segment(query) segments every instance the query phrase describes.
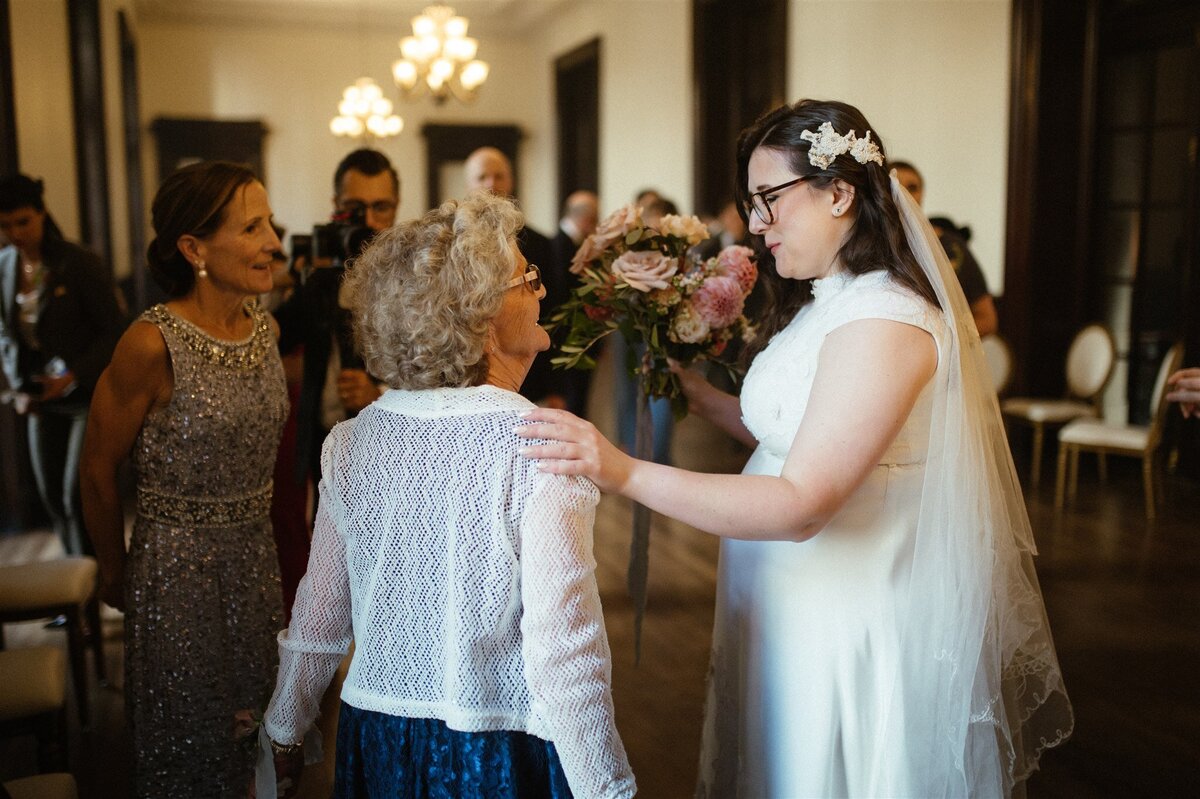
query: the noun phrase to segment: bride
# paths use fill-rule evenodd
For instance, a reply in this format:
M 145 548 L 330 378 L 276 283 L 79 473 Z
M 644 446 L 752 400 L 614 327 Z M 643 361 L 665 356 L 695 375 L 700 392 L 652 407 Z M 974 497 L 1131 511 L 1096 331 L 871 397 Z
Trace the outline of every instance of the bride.
M 604 491 L 619 494 L 723 538 L 698 795 L 720 797 L 920 796 L 1006 797 L 1021 792 L 1043 749 L 1062 742 L 1074 727 L 1032 562 L 1034 540 L 968 307 L 934 234 L 914 202 L 886 172 L 883 144 L 859 110 L 843 103 L 804 100 L 768 113 L 742 134 L 738 150 L 738 186 L 752 234 L 762 235 L 776 267 L 762 270 L 773 291 L 740 399 L 719 391 L 691 372 L 679 373 L 693 410 L 756 449 L 741 476 L 701 474 L 635 460 L 610 444 L 588 423 L 562 411 L 533 410 L 519 434 L 551 441 L 524 448 L 545 472 L 586 475 Z

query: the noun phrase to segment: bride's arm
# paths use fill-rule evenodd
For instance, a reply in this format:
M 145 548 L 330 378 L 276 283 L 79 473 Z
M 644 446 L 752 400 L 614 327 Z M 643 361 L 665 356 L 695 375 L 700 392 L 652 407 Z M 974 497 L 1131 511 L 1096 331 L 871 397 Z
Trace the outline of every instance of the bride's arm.
M 934 373 L 937 357 L 935 343 L 927 332 L 899 322 L 871 319 L 849 323 L 831 333 L 824 341 L 814 382 L 804 416 L 779 477 L 752 475 L 718 475 L 698 473 L 632 459 L 611 445 L 590 424 L 561 411 L 535 410 L 526 418 L 546 424 L 521 427 L 518 434 L 531 438 L 553 439 L 554 443 L 527 446 L 526 456 L 543 460 L 539 467 L 545 472 L 587 475 L 605 492 L 618 493 L 702 530 L 725 537 L 758 540 L 804 540 L 818 533 L 864 480 L 904 424 L 921 391 Z

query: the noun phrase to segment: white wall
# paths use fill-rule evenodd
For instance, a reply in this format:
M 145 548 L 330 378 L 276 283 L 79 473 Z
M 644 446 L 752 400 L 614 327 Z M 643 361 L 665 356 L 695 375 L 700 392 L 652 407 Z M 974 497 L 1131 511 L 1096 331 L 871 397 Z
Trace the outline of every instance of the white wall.
M 45 181 L 45 204 L 67 238 L 78 241 L 80 230 L 76 182 L 76 164 L 72 112 L 68 24 L 64 0 L 9 0 L 13 55 L 14 87 L 18 154 L 21 172 Z
M 399 137 L 376 143 L 398 166 L 403 183 L 400 219 L 414 216 L 426 209 L 423 123 L 517 124 L 526 134 L 521 144 L 521 184 L 517 190 L 531 225 L 550 232 L 558 221 L 553 59 L 598 36 L 602 39 L 601 84 L 601 194 L 607 209 L 629 201 L 638 187 L 654 185 L 686 206 L 691 196 L 690 3 L 686 0 L 585 0 L 565 5 L 521 39 L 480 35 L 480 57 L 491 63 L 491 76 L 474 104 L 396 103 L 406 128 Z M 197 116 L 221 119 L 262 119 L 270 130 L 266 146 L 266 176 L 276 217 L 293 232 L 305 229 L 328 213 L 332 171 L 338 160 L 358 143 L 334 138 L 326 126 L 344 87 L 361 75 L 370 76 L 390 93 L 389 65 L 397 56 L 398 30 L 354 26 L 321 32 L 271 21 L 259 27 L 192 22 L 144 21 L 140 27 L 143 115 L 147 123 L 157 116 Z
M 857 104 L 879 129 L 892 156 L 915 161 L 927 178 L 927 209 L 973 226 L 973 248 L 995 293 L 1002 291 L 1010 0 L 790 0 L 787 86 L 790 97 L 833 97 Z M 397 103 L 407 127 L 401 136 L 376 145 L 390 156 L 403 177 L 401 219 L 426 210 L 423 123 L 515 124 L 523 128 L 520 197 L 532 225 L 550 232 L 558 220 L 553 60 L 595 37 L 601 39 L 600 194 L 605 211 L 629 201 L 637 188 L 656 186 L 688 212 L 692 195 L 691 0 L 578 0 L 562 3 L 519 36 L 497 36 L 478 30 L 481 57 L 492 63 L 492 74 L 475 104 Z M 155 188 L 157 171 L 149 122 L 157 116 L 191 116 L 229 120 L 262 119 L 269 129 L 265 147 L 267 183 L 278 220 L 294 232 L 303 231 L 328 214 L 333 166 L 357 143 L 330 135 L 327 126 L 343 87 L 366 74 L 388 90 L 399 31 L 395 25 L 308 26 L 276 21 L 227 23 L 169 21 L 144 15 L 137 19 L 147 206 Z M 11 0 L 18 135 L 22 168 L 47 180 L 47 201 L 69 237 L 78 237 L 65 0 Z M 104 55 L 115 268 L 124 275 L 127 231 L 115 14 L 118 7 L 133 13 L 134 0 L 104 0 Z
M 944 215 L 973 229 L 971 247 L 985 273 L 992 294 L 1003 292 L 1009 69 L 1009 0 L 791 0 L 789 24 L 789 60 L 788 91 L 792 98 L 840 99 L 858 106 L 881 134 L 890 157 L 911 161 L 923 172 L 926 184 L 925 209 L 931 215 Z
M 201 117 L 226 120 L 262 119 L 269 130 L 265 145 L 265 176 L 277 221 L 297 233 L 326 218 L 331 210 L 332 175 L 338 160 L 361 143 L 334 137 L 327 127 L 345 86 L 366 75 L 389 91 L 391 62 L 398 56 L 396 31 L 320 30 L 274 23 L 261 26 L 155 22 L 141 24 L 142 113 L 147 125 L 156 116 Z M 414 217 L 425 210 L 425 143 L 420 131 L 423 122 L 515 123 L 530 133 L 523 146 L 527 149 L 545 146 L 542 120 L 534 112 L 534 97 L 523 88 L 532 83 L 537 64 L 518 42 L 483 40 L 480 55 L 491 63 L 495 77 L 489 81 L 475 104 L 434 106 L 428 99 L 416 104 L 397 104 L 406 127 L 400 136 L 375 143 L 396 165 L 402 179 L 400 218 Z M 154 141 L 148 136 L 145 146 L 152 151 Z M 157 164 L 151 164 L 151 175 L 157 175 Z
M 21 172 L 45 180 L 45 199 L 47 207 L 69 240 L 81 239 L 70 67 L 69 32 L 65 0 L 10 0 L 18 151 Z M 127 199 L 122 124 L 119 41 L 117 11 L 123 9 L 133 19 L 133 0 L 102 0 L 101 7 L 102 67 L 104 78 L 111 244 L 116 278 L 129 274 Z
M 554 59 L 597 37 L 601 39 L 600 68 L 600 200 L 604 212 L 632 201 L 638 189 L 654 186 L 688 212 L 692 197 L 693 119 L 691 79 L 691 3 L 687 0 L 583 0 L 566 8 L 539 32 L 531 50 L 542 58 L 546 85 L 540 108 L 553 139 L 554 101 Z M 556 192 L 555 154 L 550 150 L 539 152 L 545 184 L 541 191 L 552 199 Z

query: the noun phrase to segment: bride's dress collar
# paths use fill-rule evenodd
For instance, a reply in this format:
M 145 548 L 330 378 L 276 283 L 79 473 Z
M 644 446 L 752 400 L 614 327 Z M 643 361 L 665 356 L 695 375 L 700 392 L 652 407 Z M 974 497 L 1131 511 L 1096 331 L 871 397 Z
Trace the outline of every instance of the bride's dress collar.
M 844 269 L 838 269 L 825 276 L 827 277 L 812 280 L 811 286 L 814 299 L 819 300 L 830 297 L 838 292 L 852 281 L 855 275 Z

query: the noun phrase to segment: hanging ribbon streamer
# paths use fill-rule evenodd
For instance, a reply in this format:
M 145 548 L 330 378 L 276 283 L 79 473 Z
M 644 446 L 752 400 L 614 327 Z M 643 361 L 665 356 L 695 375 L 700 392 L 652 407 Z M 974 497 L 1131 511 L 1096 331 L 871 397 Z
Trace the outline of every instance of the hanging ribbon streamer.
M 639 503 L 634 503 L 630 556 L 627 577 L 627 588 L 634 605 L 635 664 L 640 663 L 642 623 L 645 611 L 647 594 L 650 526 L 652 513 L 650 509 Z M 653 427 L 647 383 L 649 375 L 649 352 L 643 355 L 642 368 L 638 370 L 635 440 L 635 458 L 648 461 L 653 459 Z

